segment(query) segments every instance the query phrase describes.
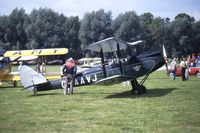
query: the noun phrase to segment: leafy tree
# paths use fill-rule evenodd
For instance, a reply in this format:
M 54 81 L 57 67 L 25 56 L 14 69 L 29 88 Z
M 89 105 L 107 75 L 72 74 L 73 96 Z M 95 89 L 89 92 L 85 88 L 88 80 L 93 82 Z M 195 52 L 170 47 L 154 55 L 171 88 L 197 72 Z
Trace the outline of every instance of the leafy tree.
M 154 18 L 154 17 L 151 13 L 147 12 L 149 13 L 145 13 L 139 16 L 141 28 L 141 39 L 144 40 L 145 46 L 144 44 L 145 48 L 145 49 L 149 49 L 153 47 L 154 43 L 153 38 L 151 31 L 150 26 Z
M 59 14 L 50 9 L 46 8 L 41 8 L 38 10 L 35 9 L 31 12 L 30 17 L 30 18 L 27 23 L 26 31 L 29 38 L 29 43 L 28 41 L 27 46 L 31 45 L 31 48 L 45 48 L 62 47 L 62 44 L 67 42 L 66 41 L 64 38 L 64 32 L 62 28 L 63 22 L 62 24 L 64 17 L 63 19 L 63 15 L 59 16 Z
M 154 44 L 153 46 L 154 48 L 157 47 L 162 47 L 163 44 L 165 44 L 165 39 L 166 41 L 165 34 L 166 36 L 165 32 L 166 32 L 165 20 L 160 17 L 156 17 L 158 18 L 153 19 L 150 25 L 149 24 L 149 29 L 151 33 Z
M 6 16 L 1 17 L 0 32 L 1 36 L 0 34 L 2 48 L 6 50 L 15 49 L 25 49 L 25 45 L 27 41 L 27 37 L 25 32 L 24 29 L 24 22 L 27 16 L 25 13 L 25 10 L 21 8 L 22 9 L 15 8 L 8 17 Z
M 114 33 L 116 37 L 126 41 L 132 42 L 137 40 L 140 39 L 140 29 L 141 31 L 139 17 L 137 15 L 134 11 L 129 11 L 131 12 L 126 12 L 125 14 L 121 14 L 113 21 L 113 25 L 112 25 Z
M 171 22 L 169 18 L 164 18 L 158 17 L 154 18 L 153 14 L 149 13 L 145 13 L 139 16 L 133 11 L 130 11 L 119 15 L 116 19 L 112 20 L 112 15 L 111 11 L 106 12 L 102 9 L 85 14 L 82 20 L 77 17 L 67 17 L 62 14 L 59 14 L 51 9 L 47 8 L 33 9 L 31 14 L 26 14 L 23 8 L 19 9 L 17 8 L 12 11 L 10 15 L 0 16 L 0 49 L 8 50 L 21 49 L 51 48 L 60 47 L 65 47 L 69 49 L 69 53 L 68 56 L 72 56 L 78 58 L 82 56 L 80 51 L 84 50 L 88 45 L 94 42 L 113 36 L 115 36 L 123 40 L 131 42 L 141 39 L 144 40 L 145 45 L 144 45 L 146 49 L 152 49 L 156 47 L 161 47 L 162 44 L 166 44 L 165 45 L 169 54 L 172 55 L 174 51 L 178 51 L 182 52 L 186 54 L 194 52 L 200 52 L 200 21 L 195 22 L 195 19 L 187 14 L 183 13 L 178 14 L 172 22 Z
M 152 22 L 154 18 L 153 14 L 152 14 L 148 12 L 149 13 L 145 13 L 141 15 L 140 16 L 140 21 L 142 25 L 144 28 L 148 28 L 149 26 Z
M 6 31 L 8 27 L 8 17 L 6 16 L 1 16 L 0 19 L 0 49 L 5 49 L 5 50 L 9 49 L 9 44 L 11 43 L 7 42 L 7 41 L 5 37 L 6 35 Z
M 172 34 L 172 47 L 176 49 L 176 51 L 181 51 L 185 54 L 190 53 L 193 51 L 191 38 L 192 38 L 192 25 L 194 21 L 194 18 L 184 13 L 180 13 L 182 14 L 178 14 L 175 18 L 173 22 L 172 20 L 171 28 Z
M 192 36 L 192 44 L 193 52 L 200 53 L 200 21 L 196 21 L 198 22 L 193 23 L 192 28 L 192 33 L 193 31 Z
M 100 11 L 94 11 L 91 13 L 86 13 L 83 18 L 82 21 L 79 33 L 79 38 L 81 42 L 81 47 L 82 49 L 86 47 L 91 43 L 107 38 L 112 36 L 112 33 L 111 22 L 112 24 L 111 13 L 112 15 L 111 11 L 106 12 L 102 9 L 98 10 Z
M 66 47 L 69 48 L 69 52 L 68 56 L 72 56 L 77 58 L 79 57 L 80 59 L 81 54 L 79 54 L 81 50 L 80 49 L 80 41 L 78 37 L 78 35 L 80 27 L 80 21 L 78 17 L 71 17 L 67 19 L 64 25 L 64 32 L 66 40 Z

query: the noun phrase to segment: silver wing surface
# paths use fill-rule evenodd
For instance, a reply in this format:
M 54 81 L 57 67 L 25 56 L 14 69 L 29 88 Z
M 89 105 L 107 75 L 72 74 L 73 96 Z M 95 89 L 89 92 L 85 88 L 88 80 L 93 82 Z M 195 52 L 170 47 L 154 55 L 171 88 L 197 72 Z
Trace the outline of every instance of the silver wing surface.
M 128 45 L 136 45 L 142 42 L 140 39 L 140 41 L 132 42 L 133 43 L 126 42 L 122 40 L 118 39 L 114 37 L 110 37 L 110 38 L 105 39 L 92 44 L 87 47 L 87 49 L 93 51 L 100 52 L 101 50 L 102 49 L 104 53 L 109 52 L 117 51 L 117 45 L 118 43 L 119 47 L 120 50 L 127 49 Z
M 45 83 L 47 82 L 47 79 L 45 77 L 38 73 L 36 71 L 29 67 L 25 65 L 23 65 L 20 70 L 19 72 L 22 85 L 25 87 L 23 88 L 26 88 L 31 91 L 34 89 L 34 85 Z
M 130 77 L 121 75 L 117 75 L 113 76 L 110 77 L 106 78 L 105 78 L 94 83 L 96 85 L 110 85 L 120 83 L 126 81 L 134 79 L 132 78 L 134 77 Z

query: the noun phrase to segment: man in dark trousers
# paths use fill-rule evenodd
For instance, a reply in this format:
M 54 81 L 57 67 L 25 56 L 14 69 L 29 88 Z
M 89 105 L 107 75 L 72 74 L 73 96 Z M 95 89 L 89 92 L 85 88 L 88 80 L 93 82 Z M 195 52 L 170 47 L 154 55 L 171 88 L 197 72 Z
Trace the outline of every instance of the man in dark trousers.
M 186 67 L 186 63 L 184 59 L 181 59 L 180 65 L 181 71 L 181 73 L 182 81 L 186 81 L 185 74 Z
M 64 77 L 66 85 L 64 91 L 64 95 L 69 94 L 73 94 L 73 78 L 76 73 L 76 71 L 77 69 L 74 61 L 73 58 L 69 58 L 65 63 L 62 70 Z

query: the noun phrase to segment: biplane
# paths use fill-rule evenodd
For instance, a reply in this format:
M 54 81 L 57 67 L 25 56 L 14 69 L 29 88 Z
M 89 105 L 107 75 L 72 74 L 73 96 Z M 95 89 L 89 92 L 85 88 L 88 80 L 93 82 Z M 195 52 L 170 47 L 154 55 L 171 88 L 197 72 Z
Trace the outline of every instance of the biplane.
M 68 50 L 69 49 L 63 48 L 53 48 L 51 49 L 42 49 L 26 50 L 22 50 L 8 51 L 0 50 L 0 83 L 4 81 L 7 82 L 11 83 L 15 88 L 17 85 L 17 81 L 21 80 L 19 74 L 12 74 L 11 71 L 11 63 L 14 61 L 18 60 L 18 61 L 34 59 L 38 56 L 55 55 L 60 55 L 67 54 Z M 46 77 L 50 79 L 52 78 L 50 77 Z M 25 57 L 29 57 L 30 58 L 25 58 Z
M 132 86 L 131 94 L 139 94 L 146 93 L 146 88 L 143 84 L 150 74 L 165 64 L 165 58 L 162 49 L 155 50 L 151 51 L 144 51 L 143 44 L 142 40 L 131 43 L 118 39 L 114 37 L 111 37 L 92 44 L 87 47 L 87 49 L 98 53 L 101 57 L 101 65 L 96 66 L 79 72 L 75 75 L 73 83 L 74 87 L 78 86 L 91 85 L 108 85 L 117 84 L 126 81 L 130 81 Z M 21 69 L 20 72 L 21 81 L 24 87 L 36 93 L 38 91 L 43 91 L 62 88 L 63 84 L 63 78 L 50 81 L 46 79 L 46 78 L 29 67 L 24 65 Z M 144 77 L 139 83 L 137 79 L 139 77 Z

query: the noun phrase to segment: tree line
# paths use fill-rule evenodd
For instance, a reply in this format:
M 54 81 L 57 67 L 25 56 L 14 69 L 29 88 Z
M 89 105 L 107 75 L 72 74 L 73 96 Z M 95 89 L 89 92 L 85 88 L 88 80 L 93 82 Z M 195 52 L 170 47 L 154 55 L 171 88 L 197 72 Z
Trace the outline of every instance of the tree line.
M 0 49 L 7 50 L 20 50 L 44 48 L 59 48 L 64 47 L 69 49 L 69 55 L 78 58 L 85 56 L 83 50 L 89 45 L 94 42 L 110 37 L 114 36 L 125 41 L 131 42 L 139 40 L 144 40 L 145 45 L 145 49 L 152 49 L 160 47 L 164 44 L 170 57 L 173 56 L 178 52 L 185 54 L 194 53 L 200 53 L 200 21 L 195 21 L 194 17 L 184 13 L 177 14 L 173 21 L 168 18 L 155 17 L 154 15 L 149 12 L 139 15 L 134 11 L 130 11 L 120 14 L 114 19 L 112 17 L 112 11 L 107 12 L 102 9 L 86 13 L 81 20 L 78 16 L 68 17 L 62 14 L 60 14 L 48 8 L 33 9 L 30 14 L 27 14 L 23 8 L 20 9 L 16 8 L 8 15 L 0 16 Z

